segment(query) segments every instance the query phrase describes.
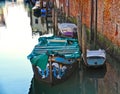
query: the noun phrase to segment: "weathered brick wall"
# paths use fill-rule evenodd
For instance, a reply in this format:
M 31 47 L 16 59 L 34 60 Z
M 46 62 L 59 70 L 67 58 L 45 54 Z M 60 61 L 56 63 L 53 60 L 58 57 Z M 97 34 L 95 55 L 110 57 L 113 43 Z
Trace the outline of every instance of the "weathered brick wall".
M 98 17 L 97 15 L 98 19 L 97 21 L 98 27 L 97 25 L 98 32 L 102 33 L 104 35 L 111 41 L 115 44 L 119 46 L 120 48 L 120 0 L 97 0 L 98 2 Z M 69 12 L 70 16 L 76 17 L 79 14 L 77 13 L 82 13 L 83 16 L 82 17 L 83 22 L 90 28 L 90 24 L 91 10 L 91 0 L 58 0 L 62 3 L 64 3 L 64 11 L 67 11 L 66 1 L 69 1 Z
M 114 43 L 120 46 L 120 36 L 119 32 L 120 28 L 119 30 L 119 23 L 120 25 L 119 20 L 119 15 L 120 9 L 119 11 L 120 7 L 120 1 L 118 0 L 104 0 L 103 3 L 103 8 L 104 6 L 103 13 L 103 20 L 102 24 L 104 25 L 103 30 L 103 34 L 107 37 Z

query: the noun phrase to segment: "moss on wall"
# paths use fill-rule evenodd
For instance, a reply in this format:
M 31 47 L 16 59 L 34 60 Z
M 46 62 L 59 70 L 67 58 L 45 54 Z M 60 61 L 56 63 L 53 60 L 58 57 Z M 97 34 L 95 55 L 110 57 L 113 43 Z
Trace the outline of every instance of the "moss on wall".
M 97 42 L 97 48 L 101 47 L 99 48 L 104 49 L 105 49 L 108 54 L 109 54 L 114 58 L 119 61 L 120 61 L 120 57 L 119 59 L 120 53 L 120 47 L 114 44 L 107 38 L 102 34 L 98 32 L 97 33 L 97 40 L 96 38 Z M 90 46 L 91 44 L 89 42 L 90 38 L 89 40 L 90 33 L 90 29 L 89 28 L 86 29 L 87 31 L 86 30 L 87 34 L 87 38 L 88 42 L 87 40 L 88 44 L 87 46 L 88 48 L 92 46 Z M 77 21 L 75 17 L 69 17 L 68 16 L 67 21 L 70 22 L 77 24 Z
M 97 33 L 97 37 L 96 41 L 97 39 L 97 44 L 96 48 L 100 48 L 99 47 L 102 49 L 105 49 L 107 53 L 118 61 L 120 61 L 120 57 L 119 59 L 120 55 L 120 47 L 114 44 L 102 34 L 98 32 Z M 86 33 L 87 31 L 87 36 L 88 38 L 86 39 L 89 40 L 90 33 L 90 29 L 89 28 L 85 29 L 87 30 Z M 91 44 L 89 42 L 88 40 L 88 46 L 88 47 L 92 47 L 90 46 Z
M 119 59 L 120 53 L 120 47 L 114 44 L 108 39 L 104 36 L 102 34 L 98 33 L 97 35 L 98 37 L 97 41 L 98 45 L 106 50 L 106 52 L 119 61 L 120 61 L 120 57 Z
M 77 19 L 74 17 L 69 17 L 71 16 L 67 17 L 67 21 L 70 22 L 77 24 Z

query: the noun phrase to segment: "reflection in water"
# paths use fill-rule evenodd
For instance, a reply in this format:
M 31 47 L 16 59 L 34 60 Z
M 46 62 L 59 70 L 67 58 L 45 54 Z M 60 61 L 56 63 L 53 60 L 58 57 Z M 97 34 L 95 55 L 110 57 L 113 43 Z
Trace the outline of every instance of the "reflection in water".
M 101 94 L 101 93 L 99 93 L 99 85 L 100 83 L 98 82 L 103 81 L 104 77 L 106 73 L 106 66 L 105 68 L 101 68 L 95 69 L 94 68 L 92 69 L 88 68 L 90 69 L 84 69 L 82 73 L 83 74 L 82 77 L 82 90 L 83 88 L 82 93 L 83 94 L 97 94 Z M 102 94 L 105 94 L 103 92 Z
M 98 83 L 99 79 L 103 79 L 105 75 L 106 71 L 106 67 L 105 69 L 98 69 L 88 70 L 90 71 L 86 70 L 87 71 L 83 70 L 77 70 L 72 76 L 72 77 L 63 83 L 53 86 L 50 86 L 50 85 L 38 82 L 33 76 L 33 78 L 31 82 L 30 91 L 29 89 L 29 94 L 98 94 L 98 86 L 99 88 Z
M 118 61 L 114 59 L 109 56 L 106 58 L 108 58 L 107 62 L 108 60 L 110 64 L 117 72 L 119 72 L 120 75 L 120 62 L 118 62 Z
M 28 55 L 29 51 L 31 51 L 32 43 L 31 29 L 29 23 L 30 22 L 28 16 L 27 18 L 27 13 L 24 9 L 22 4 L 17 5 L 17 4 L 12 5 L 9 1 L 9 4 L 5 5 L 7 7 L 5 7 L 7 11 L 5 15 L 5 17 L 6 27 L 2 26 L 1 28 L 0 26 L 0 70 L 1 68 L 0 75 L 0 94 L 27 94 L 28 92 L 28 88 L 30 84 L 30 80 L 31 80 L 33 73 L 32 75 L 32 70 L 30 64 L 28 61 L 26 56 Z
M 4 16 L 3 7 L 5 2 L 1 1 L 3 2 L 0 2 L 0 26 L 4 26 L 5 25 L 5 21 Z
M 79 77 L 79 72 L 78 71 L 74 73 L 71 78 L 70 78 L 66 81 L 60 84 L 53 86 L 51 86 L 47 84 L 38 82 L 34 77 L 31 82 L 31 86 L 30 89 L 29 94 L 81 94 L 80 91 L 81 93 L 81 89 L 79 81 L 80 77 L 79 79 L 80 75 Z
M 120 73 L 117 68 L 112 68 L 114 67 L 117 66 L 115 65 L 116 63 L 115 61 L 112 62 L 111 63 L 107 63 L 107 72 L 104 78 L 104 86 L 102 87 L 101 90 L 102 88 L 105 88 L 104 91 L 106 94 L 120 94 L 120 86 L 119 86 L 120 85 Z M 112 63 L 113 66 L 111 66 L 111 63 Z M 118 66 L 120 66 L 120 64 Z M 117 62 L 118 63 L 118 62 Z M 119 69 L 120 70 L 120 69 Z

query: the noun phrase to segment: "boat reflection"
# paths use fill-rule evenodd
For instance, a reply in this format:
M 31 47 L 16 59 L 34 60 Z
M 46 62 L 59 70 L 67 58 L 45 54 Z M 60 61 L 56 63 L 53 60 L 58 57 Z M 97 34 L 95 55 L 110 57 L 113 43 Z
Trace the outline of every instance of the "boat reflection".
M 82 94 L 102 94 L 100 93 L 99 92 L 99 86 L 100 86 L 104 85 L 100 83 L 103 83 L 103 80 L 105 76 L 107 70 L 106 69 L 106 65 L 103 69 L 103 67 L 95 68 L 90 68 L 82 70 L 82 72 L 83 70 L 82 75 L 83 73 L 82 78 L 83 76 L 82 81 Z
M 105 65 L 104 67 L 100 67 L 96 68 L 93 67 L 82 69 L 84 75 L 82 75 L 86 78 L 98 78 L 96 79 L 104 78 L 105 75 L 107 70 Z M 84 65 L 83 66 L 84 68 Z
M 76 71 L 72 76 L 72 77 L 63 83 L 53 86 L 51 86 L 47 84 L 38 82 L 34 77 L 32 78 L 31 85 L 29 90 L 29 94 L 52 94 L 50 93 L 55 94 L 99 94 L 97 93 L 98 91 L 98 83 L 100 79 L 103 79 L 106 73 L 106 68 L 99 68 L 101 69 L 96 69 L 80 70 Z
M 27 94 L 82 94 L 80 92 L 81 90 L 79 82 L 79 72 L 78 71 L 76 72 L 71 76 L 73 77 L 71 77 L 66 81 L 63 83 L 62 83 L 52 86 L 51 85 L 40 82 L 37 81 L 39 80 L 36 80 L 33 76 L 32 82 L 31 80 L 31 85 L 29 91 L 29 93 Z

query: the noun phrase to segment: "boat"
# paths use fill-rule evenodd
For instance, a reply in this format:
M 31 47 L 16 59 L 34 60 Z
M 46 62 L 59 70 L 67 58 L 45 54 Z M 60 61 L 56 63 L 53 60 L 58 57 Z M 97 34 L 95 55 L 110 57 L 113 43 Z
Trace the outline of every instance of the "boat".
M 86 61 L 84 57 L 83 56 L 83 60 L 86 66 L 90 67 L 94 66 L 92 67 L 98 67 L 106 65 L 105 64 L 106 59 L 106 55 L 105 50 L 101 49 L 97 49 L 99 50 L 87 50 L 86 56 L 87 54 L 86 59 Z
M 60 36 L 71 37 L 75 37 L 73 38 L 77 37 L 77 26 L 73 23 L 59 23 L 58 26 L 58 35 Z
M 105 65 L 106 57 L 106 53 L 104 49 L 99 49 L 101 48 L 97 49 L 88 49 L 87 46 L 87 38 L 86 33 L 85 26 L 83 27 L 82 36 L 82 42 L 81 46 L 82 44 L 81 50 L 82 48 L 82 58 L 85 66 L 90 67 L 96 67 L 94 68 L 100 67 Z
M 64 81 L 69 78 L 72 74 L 77 69 L 79 61 L 80 61 L 81 56 L 81 52 L 80 48 L 78 44 L 78 40 L 76 39 L 71 38 L 67 38 L 55 36 L 47 36 L 47 34 L 45 35 L 43 35 L 38 38 L 38 44 L 35 45 L 32 52 L 28 55 L 28 59 L 29 59 L 32 65 L 32 67 L 34 74 L 35 78 L 39 81 L 47 83 L 53 85 Z

